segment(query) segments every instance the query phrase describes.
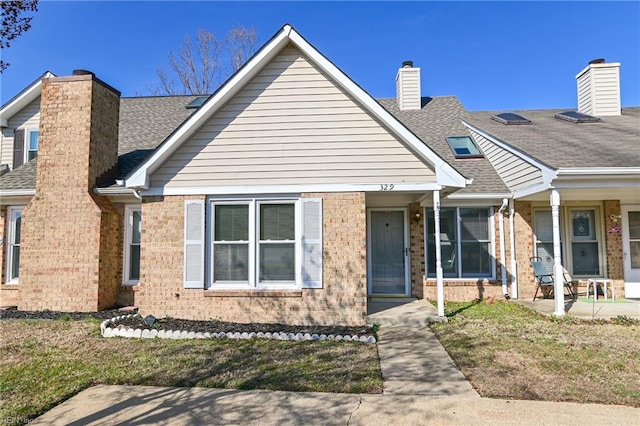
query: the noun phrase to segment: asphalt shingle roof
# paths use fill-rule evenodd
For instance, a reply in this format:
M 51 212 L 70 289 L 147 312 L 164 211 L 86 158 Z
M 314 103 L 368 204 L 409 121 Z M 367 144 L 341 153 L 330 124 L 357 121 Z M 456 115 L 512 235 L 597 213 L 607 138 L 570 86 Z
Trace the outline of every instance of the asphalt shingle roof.
M 123 177 L 142 161 L 188 117 L 193 113 L 196 109 L 186 109 L 186 105 L 199 96 L 167 96 L 163 97 L 150 97 L 122 98 L 120 102 L 118 160 L 118 179 Z M 29 189 L 35 189 L 36 171 L 36 160 L 31 161 L 0 177 L 0 190 Z
M 479 158 L 456 159 L 445 138 L 451 136 L 469 135 L 468 131 L 461 121 L 465 109 L 455 96 L 442 96 L 444 97 L 422 98 L 422 110 L 400 111 L 395 98 L 378 99 L 378 102 L 424 142 L 430 148 L 465 177 L 474 179 L 473 184 L 458 192 L 465 193 L 510 193 L 487 158 Z
M 512 111 L 532 121 L 532 125 L 504 125 L 492 119 L 491 116 L 504 111 L 492 112 L 469 112 L 463 117 L 466 121 L 504 142 L 554 168 L 587 167 L 640 167 L 640 107 L 623 108 L 621 116 L 602 117 L 599 123 L 574 123 L 554 118 L 555 113 L 568 110 L 534 110 Z

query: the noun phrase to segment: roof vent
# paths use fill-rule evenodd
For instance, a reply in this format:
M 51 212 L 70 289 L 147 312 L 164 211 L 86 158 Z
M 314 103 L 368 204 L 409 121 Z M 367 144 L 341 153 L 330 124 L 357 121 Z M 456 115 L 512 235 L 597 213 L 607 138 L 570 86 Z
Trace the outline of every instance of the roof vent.
M 413 61 L 412 61 L 408 60 L 410 61 L 403 61 L 402 63 L 402 67 L 405 68 L 405 67 L 412 68 L 413 66 Z
M 75 69 L 77 70 L 73 70 L 72 74 L 76 76 L 85 75 L 90 75 L 94 76 L 96 75 L 92 72 L 87 70 L 79 69 Z
M 600 64 L 605 63 L 605 59 L 603 58 L 597 58 L 599 59 L 594 59 L 589 62 L 589 64 Z

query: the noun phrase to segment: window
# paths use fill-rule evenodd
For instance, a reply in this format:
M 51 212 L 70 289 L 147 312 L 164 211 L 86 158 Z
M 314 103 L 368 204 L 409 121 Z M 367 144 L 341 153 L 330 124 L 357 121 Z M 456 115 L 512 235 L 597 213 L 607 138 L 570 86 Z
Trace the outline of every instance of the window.
M 442 264 L 444 277 L 451 278 L 473 278 L 494 277 L 491 231 L 492 227 L 492 209 L 484 208 L 442 208 L 440 212 L 440 231 Z M 427 277 L 436 277 L 435 264 L 435 225 L 433 211 L 427 210 Z
M 548 273 L 553 273 L 554 254 L 553 241 L 552 214 L 550 210 L 534 210 L 534 224 L 535 244 L 536 256 L 540 257 L 546 268 Z M 561 248 L 562 246 L 562 231 L 561 234 Z
M 125 237 L 124 270 L 124 284 L 138 284 L 140 277 L 140 263 L 141 241 L 141 210 L 139 206 L 127 206 L 125 209 Z
M 21 222 L 23 207 L 9 207 L 7 211 L 7 248 L 6 277 L 7 283 L 17 283 L 19 276 L 21 227 Z
M 214 214 L 213 219 L 214 227 L 213 250 L 213 282 L 249 282 L 249 204 L 231 205 L 214 205 Z
M 455 158 L 479 158 L 483 157 L 483 155 L 470 136 L 456 136 L 454 137 L 446 137 L 447 142 L 454 154 Z
M 601 246 L 597 223 L 598 212 L 596 208 L 561 208 L 560 221 L 561 258 L 562 265 L 574 276 L 602 276 L 602 270 L 600 262 L 601 254 Z M 551 210 L 534 210 L 534 223 L 535 255 L 542 258 L 549 272 L 553 272 L 553 258 L 554 254 L 553 247 L 552 222 Z
M 13 169 L 37 157 L 39 142 L 39 131 L 35 129 L 31 130 L 29 129 L 16 129 L 14 134 L 13 147 Z
M 564 111 L 566 112 L 557 113 L 553 116 L 558 119 L 575 123 L 596 123 L 601 121 L 601 119 L 593 116 L 575 111 Z
M 491 116 L 492 119 L 501 123 L 505 125 L 528 125 L 532 123 L 531 121 L 520 115 L 515 113 L 509 112 L 498 114 Z
M 27 133 L 27 137 L 25 143 L 25 163 L 37 157 L 38 150 L 39 136 L 39 131 L 35 130 L 28 130 Z
M 311 199 L 259 200 L 253 199 L 238 201 L 211 201 L 209 235 L 211 252 L 209 256 L 209 278 L 212 288 L 296 288 L 301 287 L 316 288 L 321 287 L 321 228 L 321 199 Z

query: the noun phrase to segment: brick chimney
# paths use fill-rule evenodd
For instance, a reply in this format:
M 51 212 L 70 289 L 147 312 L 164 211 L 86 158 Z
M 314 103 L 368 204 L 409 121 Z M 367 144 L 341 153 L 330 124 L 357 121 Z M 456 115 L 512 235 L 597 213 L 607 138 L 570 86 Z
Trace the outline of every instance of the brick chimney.
M 415 68 L 412 61 L 404 61 L 401 68 L 398 70 L 396 78 L 397 102 L 400 110 L 421 110 L 420 68 Z
M 586 68 L 576 75 L 578 99 L 578 111 L 582 113 L 598 117 L 609 116 L 617 116 L 621 115 L 620 81 L 619 74 L 620 63 L 606 63 L 604 59 L 597 59 L 590 62 Z
M 47 78 L 42 83 L 39 150 L 37 160 L 36 193 L 23 213 L 20 280 L 21 303 L 18 309 L 29 310 L 94 311 L 106 308 L 115 304 L 118 286 L 116 278 L 119 264 L 116 239 L 119 215 L 109 202 L 96 196 L 92 191 L 96 184 L 113 175 L 117 167 L 117 153 L 120 93 L 95 77 L 92 72 L 78 70 L 71 76 Z

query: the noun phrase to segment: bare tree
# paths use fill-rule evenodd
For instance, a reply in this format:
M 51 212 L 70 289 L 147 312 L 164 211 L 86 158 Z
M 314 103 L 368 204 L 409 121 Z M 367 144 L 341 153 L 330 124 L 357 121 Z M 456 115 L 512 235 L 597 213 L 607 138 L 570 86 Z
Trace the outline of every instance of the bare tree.
M 254 28 L 236 26 L 231 29 L 225 39 L 221 41 L 210 32 L 202 29 L 198 31 L 194 43 L 189 36 L 185 36 L 183 43 L 177 52 L 170 51 L 168 56 L 170 71 L 162 67 L 157 70 L 157 75 L 160 81 L 159 86 L 149 89 L 154 95 L 176 95 L 187 94 L 200 95 L 209 94 L 219 87 L 226 78 L 242 66 L 255 51 L 257 42 L 257 34 Z
M 11 0 L 9 1 L 1 1 L 2 12 L 1 16 L 2 20 L 2 26 L 0 30 L 0 49 L 11 47 L 9 43 L 24 32 L 28 31 L 31 27 L 30 23 L 34 16 L 22 16 L 26 12 L 34 12 L 38 10 L 38 0 Z M 0 59 L 0 73 L 7 69 L 10 64 Z

